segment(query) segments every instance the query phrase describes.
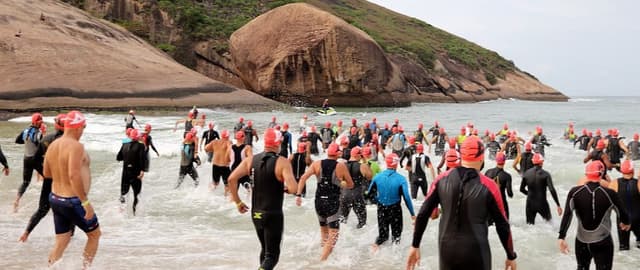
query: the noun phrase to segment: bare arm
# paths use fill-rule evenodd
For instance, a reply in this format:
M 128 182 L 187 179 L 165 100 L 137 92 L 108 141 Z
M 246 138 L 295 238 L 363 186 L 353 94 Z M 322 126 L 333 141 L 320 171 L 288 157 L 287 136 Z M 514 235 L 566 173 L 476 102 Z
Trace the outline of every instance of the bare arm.
M 362 163 L 364 164 L 360 164 L 360 171 L 363 176 L 368 180 L 371 180 L 373 176 L 371 175 L 373 175 L 371 170 L 367 163 Z
M 68 169 L 67 173 L 71 187 L 71 188 L 75 195 L 79 198 L 81 202 L 85 202 L 87 199 L 87 193 L 86 195 L 84 184 L 81 176 L 81 172 L 85 155 L 84 147 L 79 143 L 75 143 L 68 146 L 66 146 L 71 148 L 69 152 L 68 161 Z
M 278 170 L 276 174 L 276 178 L 284 183 L 286 192 L 290 194 L 297 194 L 298 187 L 294 177 L 292 169 L 291 164 L 287 159 L 283 157 L 279 157 L 276 166 Z
M 231 174 L 228 178 L 228 185 L 230 192 L 232 201 L 237 205 L 241 203 L 241 200 L 238 195 L 238 180 L 243 177 L 249 175 L 251 168 L 252 161 L 253 157 L 249 156 L 249 157 L 245 158 Z
M 336 176 L 342 181 L 346 182 L 346 184 L 344 188 L 352 189 L 354 187 L 354 183 L 347 168 L 345 164 L 343 163 L 338 162 L 336 166 Z
M 319 167 L 320 161 L 315 161 L 305 172 L 301 177 L 299 181 L 297 186 L 297 190 L 296 194 L 301 194 L 309 177 L 313 175 L 317 175 L 318 171 L 317 167 Z

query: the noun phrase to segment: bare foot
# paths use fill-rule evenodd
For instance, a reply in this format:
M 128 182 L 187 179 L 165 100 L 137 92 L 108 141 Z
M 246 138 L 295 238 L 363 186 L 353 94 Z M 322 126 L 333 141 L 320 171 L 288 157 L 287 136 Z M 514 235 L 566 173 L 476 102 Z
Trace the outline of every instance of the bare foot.
M 375 244 L 372 244 L 371 249 L 372 253 L 377 253 L 379 250 L 379 246 Z
M 20 237 L 18 240 L 18 242 L 26 242 L 28 240 L 29 234 L 26 230 Z

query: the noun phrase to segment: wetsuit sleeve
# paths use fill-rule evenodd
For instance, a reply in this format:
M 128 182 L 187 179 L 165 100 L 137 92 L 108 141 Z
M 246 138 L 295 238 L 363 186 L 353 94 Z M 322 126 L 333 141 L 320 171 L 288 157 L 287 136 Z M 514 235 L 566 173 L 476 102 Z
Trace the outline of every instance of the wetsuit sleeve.
M 550 174 L 547 174 L 546 179 L 547 185 L 551 194 L 553 199 L 558 207 L 559 206 L 560 206 L 559 200 L 557 194 L 557 193 L 553 185 L 552 179 Z
M 514 250 L 512 237 L 508 220 L 504 209 L 502 200 L 499 193 L 496 188 L 495 190 L 490 190 L 490 197 L 488 201 L 488 209 L 494 221 L 497 233 L 499 237 L 503 247 L 509 260 L 514 260 L 517 256 Z
M 289 153 L 293 153 L 292 146 L 292 136 L 289 132 L 287 135 L 287 139 L 288 143 Z
M 213 133 L 213 140 L 218 140 L 220 139 L 219 134 L 218 132 L 214 130 Z
M 523 177 L 521 183 L 520 188 L 520 192 L 524 194 L 524 195 L 528 195 L 528 192 L 526 188 L 527 184 L 525 183 L 527 182 L 525 177 Z
M 630 222 L 630 218 L 629 214 L 626 209 L 623 205 L 621 200 L 617 193 L 610 189 L 605 188 L 604 190 L 607 192 L 613 203 L 616 209 L 620 222 L 624 224 L 631 224 Z
M 512 184 L 512 179 L 510 175 L 505 173 L 505 176 L 506 180 L 505 182 L 507 194 L 511 199 L 513 197 Z
M 152 137 L 150 135 L 148 138 L 148 142 L 149 148 L 150 146 L 152 150 L 158 155 L 159 155 L 159 154 L 152 141 Z
M 573 212 L 572 199 L 575 193 L 576 188 L 572 188 L 567 195 L 564 212 L 563 215 L 560 226 L 558 239 L 565 239 L 566 235 L 571 223 L 573 215 Z
M 1 147 L 0 149 L 0 163 L 6 168 L 10 167 L 9 166 L 7 162 L 7 160 L 4 154 L 3 153 Z
M 402 180 L 401 185 L 402 191 L 402 195 L 404 199 L 406 205 L 411 215 L 411 216 L 415 216 L 415 213 L 412 202 L 410 198 L 410 194 L 409 194 L 407 181 L 403 180 L 405 179 L 400 179 Z
M 123 144 L 120 149 L 118 153 L 116 158 L 118 162 L 119 161 L 123 161 L 123 152 L 124 144 Z
M 147 172 L 148 172 L 149 166 L 148 168 L 149 162 L 147 162 L 148 156 L 144 148 L 144 145 L 140 143 L 141 146 L 138 151 L 139 159 L 142 163 L 142 171 Z
M 416 217 L 413 238 L 412 243 L 412 247 L 419 248 L 424 232 L 425 231 L 430 217 L 435 208 L 440 204 L 439 195 L 437 191 L 438 180 L 441 178 L 438 178 L 433 184 L 431 189 L 420 210 Z

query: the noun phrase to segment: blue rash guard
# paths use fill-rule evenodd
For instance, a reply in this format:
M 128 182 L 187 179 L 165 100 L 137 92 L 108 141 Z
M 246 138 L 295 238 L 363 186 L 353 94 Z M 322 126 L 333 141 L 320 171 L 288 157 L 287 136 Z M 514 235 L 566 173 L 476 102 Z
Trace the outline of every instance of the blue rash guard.
M 411 216 L 415 216 L 415 214 L 408 190 L 408 185 L 406 179 L 401 175 L 396 172 L 396 170 L 390 169 L 386 169 L 386 170 L 377 174 L 373 179 L 369 187 L 368 192 L 370 192 L 374 186 L 377 188 L 377 196 L 376 196 L 378 203 L 384 206 L 388 206 L 396 204 L 401 200 L 400 196 L 403 196 L 406 204 Z

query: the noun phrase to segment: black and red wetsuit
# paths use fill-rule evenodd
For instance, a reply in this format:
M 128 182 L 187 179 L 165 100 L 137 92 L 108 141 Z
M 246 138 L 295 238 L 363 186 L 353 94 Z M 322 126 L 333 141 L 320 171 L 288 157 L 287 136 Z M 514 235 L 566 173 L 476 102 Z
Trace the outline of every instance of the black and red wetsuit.
M 491 255 L 488 237 L 488 221 L 491 217 L 495 223 L 498 235 L 509 260 L 516 259 L 516 253 L 514 252 L 510 227 L 504 208 L 499 189 L 493 180 L 478 173 L 475 169 L 459 167 L 441 174 L 434 182 L 430 191 L 417 216 L 416 220 L 412 246 L 418 248 L 432 211 L 440 204 L 442 208 L 442 214 L 439 229 L 439 247 L 440 269 L 474 269 L 487 270 L 491 269 Z
M 588 182 L 587 184 L 580 186 L 573 187 L 568 193 L 566 202 L 565 211 L 562 220 L 559 233 L 559 239 L 565 239 L 568 228 L 569 229 L 574 210 L 579 220 L 577 231 L 575 245 L 575 251 L 578 270 L 588 270 L 590 266 L 591 260 L 593 257 L 597 269 L 600 270 L 612 269 L 613 257 L 613 243 L 610 232 L 611 230 L 611 211 L 615 210 L 618 214 L 620 222 L 625 224 L 629 224 L 629 216 L 624 208 L 620 199 L 613 190 L 601 187 L 598 182 Z

